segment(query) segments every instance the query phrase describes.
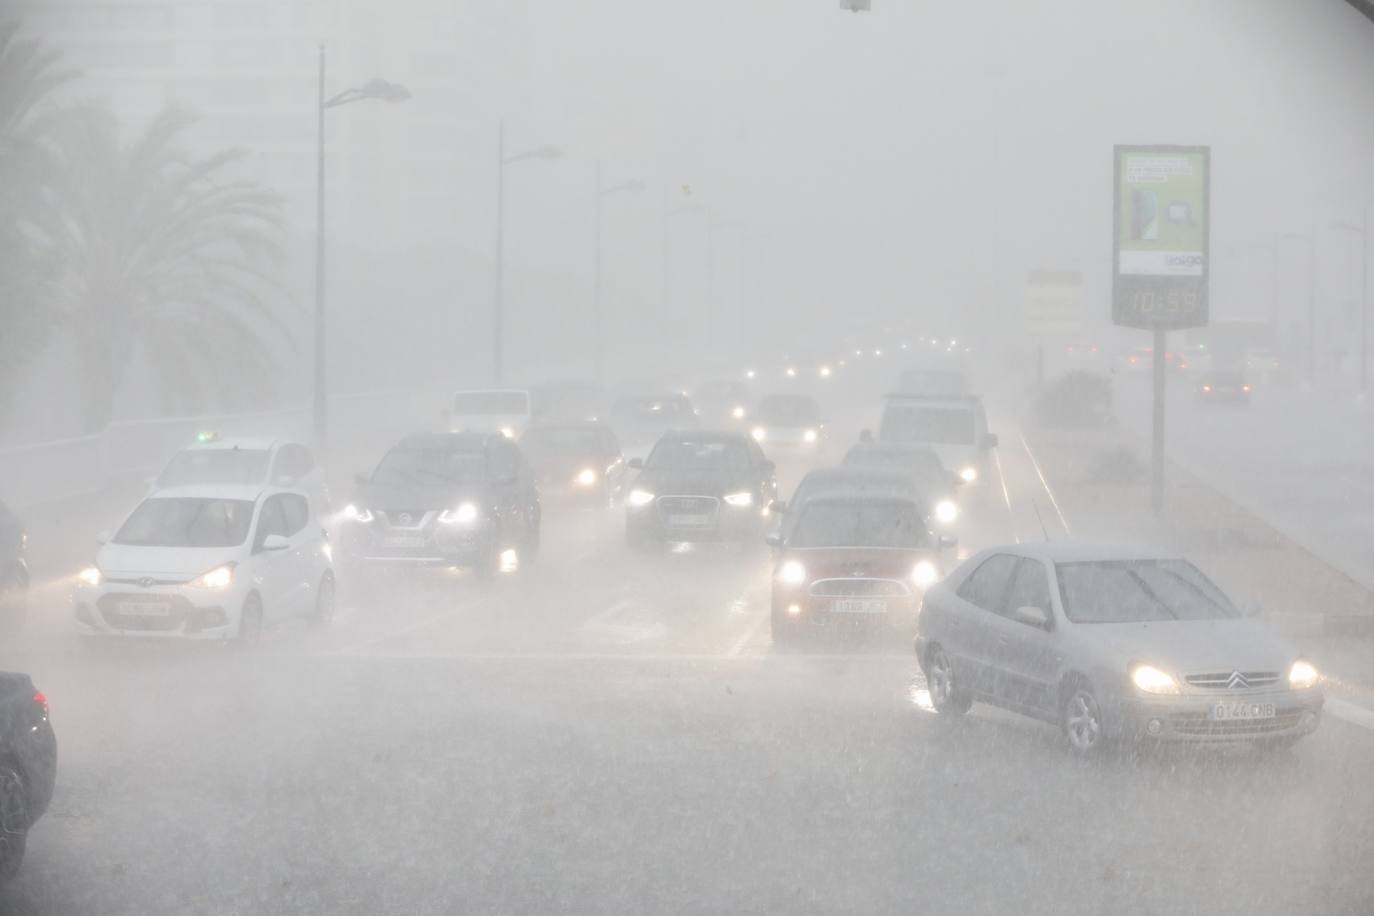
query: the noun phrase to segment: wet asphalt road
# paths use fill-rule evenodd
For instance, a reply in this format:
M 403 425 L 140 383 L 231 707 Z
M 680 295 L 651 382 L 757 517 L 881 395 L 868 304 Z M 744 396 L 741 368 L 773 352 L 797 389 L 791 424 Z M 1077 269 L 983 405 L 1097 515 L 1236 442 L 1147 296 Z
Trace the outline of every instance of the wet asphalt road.
M 521 576 L 489 585 L 443 573 L 348 597 L 328 631 L 284 626 L 250 654 L 159 646 L 83 651 L 67 632 L 59 588 L 41 591 L 39 619 L 24 642 L 0 649 L 0 667 L 28 670 L 50 698 L 61 747 L 59 789 L 51 811 L 33 832 L 23 873 L 0 893 L 0 914 L 605 912 L 1324 913 L 1374 913 L 1374 733 L 1333 718 L 1294 751 L 1262 757 L 1246 752 L 1120 754 L 1087 766 L 1069 759 L 1053 729 L 978 706 L 964 722 L 944 722 L 923 708 L 923 682 L 906 641 L 882 635 L 825 640 L 786 653 L 773 649 L 767 629 L 768 563 L 764 551 L 701 550 L 650 558 L 628 555 L 614 514 L 548 511 L 542 559 Z M 1037 531 L 1036 474 L 1027 452 L 1002 448 L 1007 496 L 991 480 L 963 537 L 965 550 Z

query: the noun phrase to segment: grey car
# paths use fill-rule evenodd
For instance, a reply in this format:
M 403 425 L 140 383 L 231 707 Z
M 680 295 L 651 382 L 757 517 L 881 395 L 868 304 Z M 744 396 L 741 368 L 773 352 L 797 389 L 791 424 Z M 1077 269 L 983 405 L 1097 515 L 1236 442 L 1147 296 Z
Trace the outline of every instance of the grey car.
M 1289 745 L 1318 727 L 1324 699 L 1318 673 L 1297 651 L 1240 611 L 1206 576 L 1184 558 L 1136 548 L 1063 542 L 994 547 L 971 557 L 925 594 L 915 646 L 937 712 L 959 716 L 980 700 L 1061 726 L 1073 751 L 1090 756 L 1110 741 L 1251 742 L 1268 747 Z

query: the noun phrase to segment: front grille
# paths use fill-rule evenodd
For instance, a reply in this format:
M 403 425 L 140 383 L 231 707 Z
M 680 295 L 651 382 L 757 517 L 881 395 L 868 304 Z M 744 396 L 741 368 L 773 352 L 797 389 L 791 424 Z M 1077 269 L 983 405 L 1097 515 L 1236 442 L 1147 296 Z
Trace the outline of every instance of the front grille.
M 870 578 L 835 578 L 818 580 L 810 586 L 810 595 L 814 597 L 829 598 L 870 597 L 903 597 L 909 595 L 910 591 L 906 585 L 898 580 Z
M 1291 729 L 1297 725 L 1301 716 L 1301 709 L 1277 709 L 1275 717 L 1270 719 L 1230 720 L 1213 721 L 1204 713 L 1177 713 L 1170 716 L 1170 723 L 1175 733 L 1186 736 L 1199 737 L 1231 737 L 1258 736 Z
M 1280 680 L 1279 672 L 1267 671 L 1228 671 L 1189 675 L 1185 679 L 1190 686 L 1206 689 L 1236 689 L 1240 690 L 1272 686 Z
M 713 497 L 693 496 L 664 496 L 657 499 L 657 506 L 662 514 L 669 517 L 681 515 L 708 516 L 714 519 L 719 505 L 719 500 Z
M 427 510 L 419 509 L 396 509 L 382 511 L 383 518 L 390 527 L 412 529 L 422 527 L 427 520 Z
M 183 597 L 175 595 L 125 593 L 107 593 L 97 600 L 97 609 L 110 627 L 128 631 L 171 631 L 181 629 L 192 605 Z M 166 609 L 166 615 L 153 616 L 126 612 L 120 608 L 127 602 L 158 606 Z

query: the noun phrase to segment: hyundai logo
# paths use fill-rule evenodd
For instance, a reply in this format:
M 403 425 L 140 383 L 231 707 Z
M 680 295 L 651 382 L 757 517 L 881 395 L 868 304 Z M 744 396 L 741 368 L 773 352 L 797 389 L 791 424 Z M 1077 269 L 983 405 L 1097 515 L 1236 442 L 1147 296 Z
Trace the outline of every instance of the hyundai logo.
M 137 584 L 141 587 L 147 588 L 151 587 L 155 584 L 155 580 L 151 577 L 145 577 L 138 578 Z
M 409 524 L 412 522 L 412 518 L 411 514 L 407 513 L 401 513 L 398 517 L 399 522 L 403 524 Z
M 1250 686 L 1248 680 L 1238 671 L 1233 671 L 1227 682 L 1226 686 L 1230 689 L 1244 689 Z

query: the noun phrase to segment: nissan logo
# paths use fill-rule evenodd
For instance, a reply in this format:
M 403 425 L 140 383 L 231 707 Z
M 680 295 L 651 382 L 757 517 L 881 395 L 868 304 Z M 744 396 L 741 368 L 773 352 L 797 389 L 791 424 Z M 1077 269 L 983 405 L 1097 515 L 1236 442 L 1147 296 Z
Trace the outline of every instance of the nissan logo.
M 147 588 L 151 587 L 155 584 L 155 580 L 151 577 L 144 576 L 137 580 L 137 583 L 140 587 Z
M 398 520 L 403 524 L 410 524 L 412 521 L 412 515 L 409 513 L 402 513 L 398 515 Z
M 1233 671 L 1227 682 L 1228 689 L 1244 689 L 1250 686 L 1248 681 L 1239 671 Z

